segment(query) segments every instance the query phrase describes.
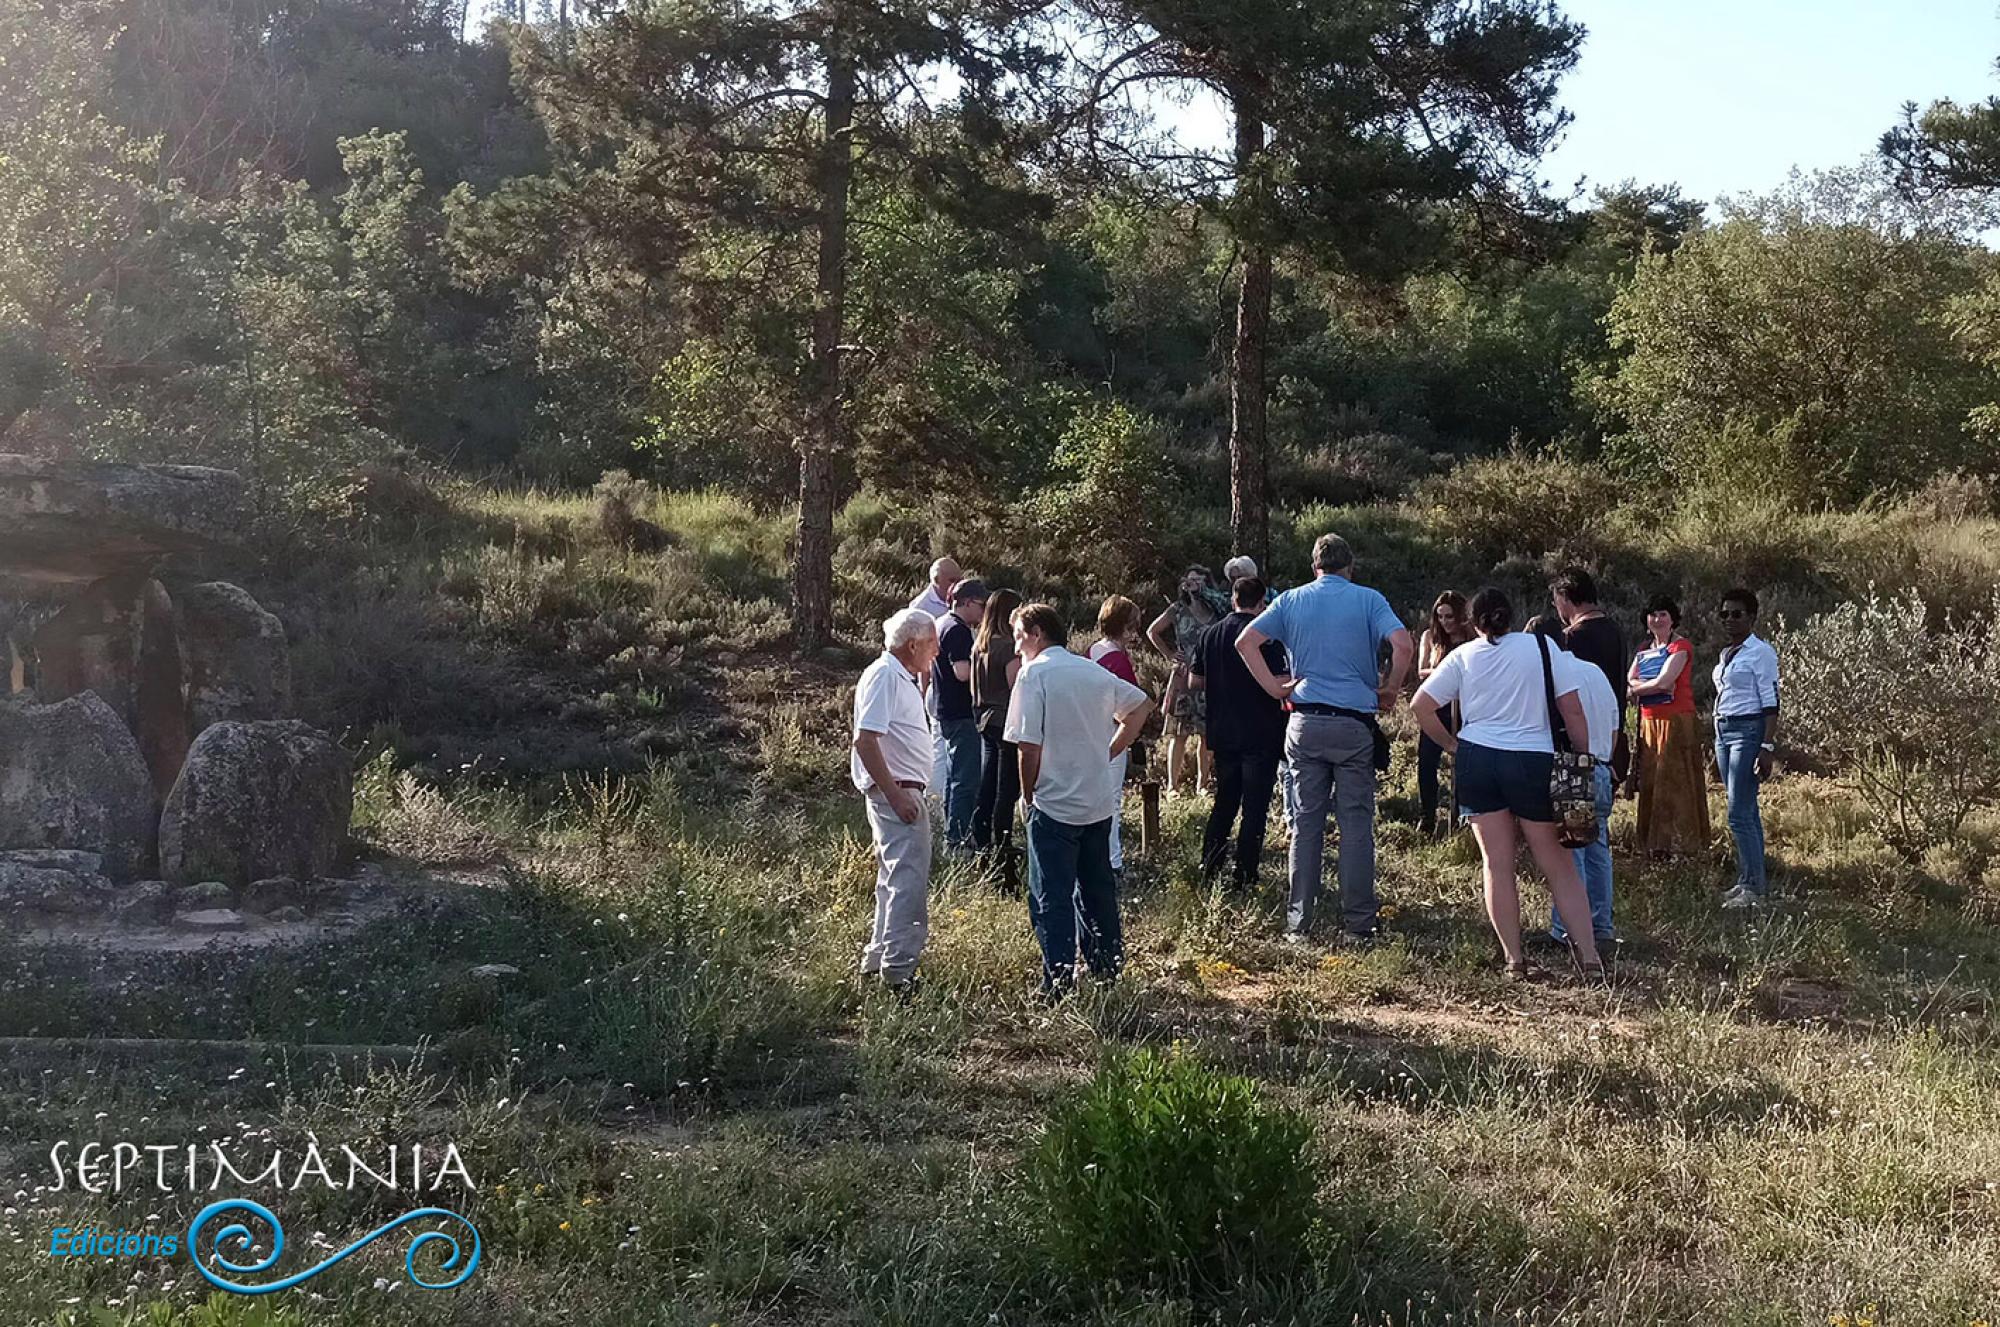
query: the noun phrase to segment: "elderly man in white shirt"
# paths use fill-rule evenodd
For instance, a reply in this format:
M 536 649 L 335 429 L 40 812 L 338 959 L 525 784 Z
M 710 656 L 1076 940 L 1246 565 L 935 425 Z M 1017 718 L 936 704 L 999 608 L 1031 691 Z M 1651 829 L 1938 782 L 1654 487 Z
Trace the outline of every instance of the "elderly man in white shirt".
M 884 653 L 864 670 L 855 690 L 850 777 L 863 794 L 878 866 L 873 926 L 860 971 L 878 977 L 893 990 L 907 992 L 927 939 L 928 884 L 932 858 L 932 823 L 921 802 L 931 768 L 932 734 L 922 684 L 939 650 L 934 618 L 921 608 L 910 608 L 884 622 Z
M 1078 948 L 1091 972 L 1103 981 L 1115 977 L 1122 964 L 1122 936 L 1115 877 L 1110 862 L 1110 828 L 1118 810 L 1120 790 L 1114 764 L 1138 736 L 1153 706 L 1145 692 L 1099 665 L 1066 650 L 1067 627 L 1054 607 L 1031 603 L 1014 612 L 1014 637 L 1023 665 L 1010 706 L 1005 737 L 1019 746 L 1021 799 L 1028 811 L 1029 915 L 1044 956 L 1043 993 L 1059 999 L 1073 983 Z

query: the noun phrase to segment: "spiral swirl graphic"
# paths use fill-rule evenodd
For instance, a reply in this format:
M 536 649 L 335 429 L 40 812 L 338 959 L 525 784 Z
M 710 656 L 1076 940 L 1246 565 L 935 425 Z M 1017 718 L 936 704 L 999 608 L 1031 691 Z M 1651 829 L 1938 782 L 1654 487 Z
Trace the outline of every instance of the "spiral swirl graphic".
M 270 1252 L 253 1262 L 233 1262 L 231 1254 L 239 1256 L 252 1250 L 256 1239 L 251 1228 L 240 1218 L 214 1232 L 211 1247 L 212 1260 L 227 1274 L 254 1276 L 275 1267 L 284 1250 L 284 1230 L 277 1217 L 267 1207 L 246 1198 L 232 1198 L 210 1204 L 195 1216 L 187 1230 L 185 1245 L 199 1273 L 215 1287 L 240 1294 L 264 1294 L 297 1286 L 384 1236 L 412 1222 L 433 1218 L 462 1227 L 471 1242 L 468 1256 L 457 1235 L 439 1229 L 421 1233 L 410 1243 L 405 1260 L 406 1277 L 420 1288 L 438 1290 L 454 1288 L 469 1279 L 479 1263 L 482 1250 L 479 1233 L 468 1219 L 447 1209 L 432 1207 L 413 1209 L 369 1233 L 311 1267 L 276 1281 L 255 1285 L 235 1283 L 216 1272 L 202 1256 L 199 1243 L 205 1228 L 213 1221 L 235 1213 L 260 1221 L 270 1228 Z M 416 1263 L 418 1251 L 441 1241 L 445 1247 L 432 1252 L 444 1254 L 435 1271 L 451 1273 L 449 1279 L 433 1281 L 419 1273 Z

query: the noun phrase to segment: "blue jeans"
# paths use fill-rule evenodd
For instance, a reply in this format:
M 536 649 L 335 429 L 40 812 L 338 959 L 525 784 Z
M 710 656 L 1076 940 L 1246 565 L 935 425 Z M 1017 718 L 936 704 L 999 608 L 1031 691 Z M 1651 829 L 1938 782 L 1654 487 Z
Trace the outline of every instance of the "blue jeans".
M 1028 815 L 1029 878 L 1028 899 L 1030 919 L 1044 958 L 1043 991 L 1058 992 L 1072 983 L 1079 946 L 1091 973 L 1104 978 L 1114 977 L 1122 965 L 1122 931 L 1109 852 L 1110 819 L 1087 825 L 1073 825 L 1054 819 L 1035 806 Z
M 1594 933 L 1600 937 L 1613 934 L 1613 908 L 1612 903 L 1613 865 L 1608 836 L 1608 825 L 1614 803 L 1612 776 L 1608 764 L 1598 763 L 1595 772 L 1595 806 L 1598 823 L 1598 837 L 1593 843 L 1573 850 L 1577 869 L 1586 888 Z M 1566 939 L 1567 932 L 1552 905 L 1550 931 L 1558 941 Z
M 978 805 L 982 768 L 982 744 L 974 718 L 940 720 L 939 726 L 946 748 L 945 813 L 946 845 L 951 849 L 962 849 L 972 846 L 974 819 Z
M 1766 731 L 1766 719 L 1762 714 L 1718 719 L 1716 723 L 1716 761 L 1726 791 L 1729 829 L 1734 840 L 1738 861 L 1737 886 L 1750 895 L 1761 897 L 1766 893 L 1765 841 L 1759 804 L 1760 781 L 1757 766 Z

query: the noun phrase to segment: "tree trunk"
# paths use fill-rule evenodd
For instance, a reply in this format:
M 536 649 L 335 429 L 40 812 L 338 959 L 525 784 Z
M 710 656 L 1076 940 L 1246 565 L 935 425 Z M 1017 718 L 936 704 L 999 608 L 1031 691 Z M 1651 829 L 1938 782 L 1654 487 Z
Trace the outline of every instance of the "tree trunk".
M 1231 428 L 1229 445 L 1231 480 L 1231 531 L 1233 552 L 1252 555 L 1263 573 L 1269 576 L 1268 465 L 1266 361 L 1272 294 L 1272 257 L 1267 243 L 1253 232 L 1243 245 L 1237 321 L 1231 361 Z M 1232 97 L 1236 126 L 1236 163 L 1239 191 L 1258 187 L 1252 176 L 1266 143 L 1259 96 L 1252 90 L 1239 84 Z
M 818 172 L 820 197 L 819 244 L 812 340 L 811 386 L 806 430 L 800 441 L 800 492 L 796 539 L 793 626 L 801 650 L 822 646 L 832 636 L 832 538 L 835 458 L 843 445 L 841 344 L 844 330 L 849 195 L 853 168 L 850 133 L 856 93 L 856 77 L 851 58 L 839 48 L 838 30 L 829 46 L 824 138 Z

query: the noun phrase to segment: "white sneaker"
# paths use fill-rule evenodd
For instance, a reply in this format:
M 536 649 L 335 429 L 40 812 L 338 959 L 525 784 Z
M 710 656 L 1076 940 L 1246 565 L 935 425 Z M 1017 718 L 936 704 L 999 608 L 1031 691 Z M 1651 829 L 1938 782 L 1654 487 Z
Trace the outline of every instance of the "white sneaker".
M 1730 891 L 1723 899 L 1720 906 L 1726 910 L 1737 910 L 1752 909 L 1762 906 L 1765 901 L 1762 896 L 1752 894 L 1738 887 Z

